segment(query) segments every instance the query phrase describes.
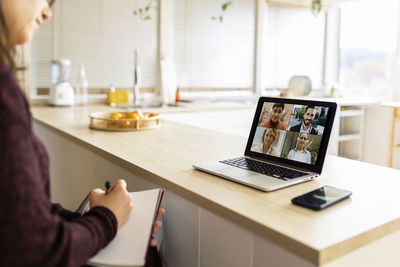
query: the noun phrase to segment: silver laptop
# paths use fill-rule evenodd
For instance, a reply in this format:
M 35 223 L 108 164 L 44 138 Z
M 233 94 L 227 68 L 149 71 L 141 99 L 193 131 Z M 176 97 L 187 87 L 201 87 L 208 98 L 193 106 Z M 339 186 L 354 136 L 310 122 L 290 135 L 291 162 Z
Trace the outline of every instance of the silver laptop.
M 243 157 L 193 164 L 194 168 L 205 172 L 265 191 L 271 191 L 310 180 L 319 176 L 322 170 L 337 106 L 335 102 L 328 102 L 292 99 L 261 97 L 257 106 L 245 152 Z

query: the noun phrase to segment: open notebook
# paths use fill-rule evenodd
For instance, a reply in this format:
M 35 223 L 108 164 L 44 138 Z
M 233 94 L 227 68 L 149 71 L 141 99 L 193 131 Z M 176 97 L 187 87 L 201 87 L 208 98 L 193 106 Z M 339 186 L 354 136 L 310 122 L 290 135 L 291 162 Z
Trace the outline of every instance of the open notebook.
M 147 250 L 151 236 L 152 226 L 155 220 L 161 200 L 163 192 L 161 189 L 154 189 L 150 190 L 129 193 L 131 194 L 134 207 L 127 222 L 119 229 L 115 238 L 110 243 L 87 262 L 89 265 L 96 266 L 144 266 Z

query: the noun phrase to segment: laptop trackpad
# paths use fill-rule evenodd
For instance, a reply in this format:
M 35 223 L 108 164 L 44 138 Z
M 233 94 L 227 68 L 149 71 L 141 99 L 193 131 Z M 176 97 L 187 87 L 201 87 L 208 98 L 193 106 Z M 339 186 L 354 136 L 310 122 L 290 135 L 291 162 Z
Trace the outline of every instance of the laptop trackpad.
M 238 168 L 234 167 L 230 167 L 222 170 L 217 171 L 223 175 L 224 175 L 235 178 L 243 178 L 253 176 L 256 174 L 253 172 Z

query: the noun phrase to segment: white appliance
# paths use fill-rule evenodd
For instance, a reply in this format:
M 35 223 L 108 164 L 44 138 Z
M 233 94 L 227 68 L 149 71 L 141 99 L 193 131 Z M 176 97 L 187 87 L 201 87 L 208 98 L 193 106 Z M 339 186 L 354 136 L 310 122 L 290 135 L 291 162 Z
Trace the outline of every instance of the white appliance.
M 52 85 L 50 89 L 49 100 L 49 105 L 60 106 L 70 106 L 74 104 L 74 90 L 69 81 L 70 72 L 71 66 L 71 61 L 68 59 L 61 59 L 57 60 L 53 60 L 51 63 Z
M 308 76 L 292 76 L 290 80 L 289 81 L 288 88 L 288 92 L 290 96 L 306 96 L 310 93 L 312 89 L 312 85 L 311 80 Z

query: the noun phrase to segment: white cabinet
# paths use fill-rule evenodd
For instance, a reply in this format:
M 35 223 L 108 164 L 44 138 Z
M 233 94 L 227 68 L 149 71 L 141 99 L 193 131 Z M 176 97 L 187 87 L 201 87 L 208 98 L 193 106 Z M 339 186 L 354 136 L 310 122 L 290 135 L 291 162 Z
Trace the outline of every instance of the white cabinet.
M 351 159 L 362 160 L 363 144 L 364 126 L 364 122 L 365 106 L 341 106 L 339 113 L 340 125 L 338 141 L 338 155 L 342 157 L 350 158 Z
M 338 107 L 333 128 L 329 146 L 327 153 L 351 159 L 362 160 L 363 150 L 363 144 L 365 113 L 365 105 L 359 104 L 342 104 L 338 103 Z

